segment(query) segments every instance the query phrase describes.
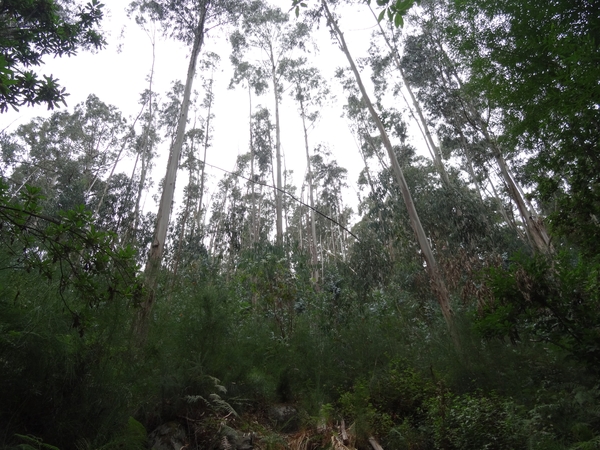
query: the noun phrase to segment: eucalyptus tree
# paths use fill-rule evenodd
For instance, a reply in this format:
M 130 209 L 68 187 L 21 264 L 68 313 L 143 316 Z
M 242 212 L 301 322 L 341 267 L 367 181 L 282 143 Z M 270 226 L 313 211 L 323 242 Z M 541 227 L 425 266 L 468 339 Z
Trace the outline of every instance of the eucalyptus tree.
M 101 185 L 114 161 L 123 142 L 129 138 L 125 119 L 116 107 L 105 104 L 94 95 L 90 95 L 85 102 L 78 104 L 72 113 L 66 111 L 53 113 L 48 119 L 37 118 L 27 124 L 20 126 L 14 134 L 16 139 L 14 143 L 20 147 L 20 159 L 12 169 L 11 178 L 20 187 L 26 183 L 38 186 L 47 198 L 45 205 L 46 211 L 71 208 L 82 204 L 94 209 L 99 199 L 98 193 L 102 192 Z
M 369 60 L 373 73 L 372 77 L 376 87 L 383 92 L 388 88 L 393 75 L 399 75 L 399 82 L 394 86 L 393 93 L 402 96 L 409 109 L 411 115 L 415 120 L 431 154 L 435 166 L 445 186 L 456 194 L 452 196 L 456 209 L 454 214 L 458 224 L 463 222 L 465 215 L 458 205 L 464 198 L 464 187 L 460 179 L 454 176 L 452 186 L 442 159 L 441 149 L 433 140 L 430 124 L 438 123 L 438 136 L 442 133 L 447 145 L 449 136 L 456 144 L 444 148 L 446 158 L 459 155 L 466 159 L 465 167 L 477 189 L 477 193 L 483 205 L 485 201 L 482 187 L 477 176 L 472 157 L 473 147 L 466 138 L 469 132 L 454 121 L 449 127 L 445 122 L 439 123 L 440 118 L 448 117 L 447 111 L 452 110 L 450 105 L 460 105 L 460 102 L 452 102 L 447 92 L 450 88 L 443 92 L 437 92 L 425 100 L 422 95 L 420 98 L 431 112 L 431 117 L 435 120 L 427 120 L 422 107 L 413 90 L 422 86 L 425 80 L 445 86 L 451 85 L 446 74 L 438 69 L 438 55 L 431 53 L 416 54 L 414 57 L 427 64 L 430 70 L 424 69 L 417 74 L 412 71 L 413 67 L 408 67 L 410 73 L 409 77 L 403 64 L 400 48 L 402 44 L 401 35 L 390 23 L 386 32 L 379 22 L 379 31 L 386 44 L 387 51 L 380 49 L 375 40 L 371 43 Z M 505 206 L 495 193 L 491 195 L 498 203 L 500 212 L 504 215 L 507 224 L 518 232 L 513 220 L 505 210 Z M 453 116 L 461 119 L 462 125 L 467 122 L 462 114 Z M 410 103 L 404 93 L 408 93 Z M 489 225 L 494 225 L 492 220 Z M 460 230 L 454 230 L 453 234 Z M 455 150 L 454 154 L 450 149 Z
M 350 128 L 355 136 L 357 147 L 365 167 L 359 176 L 360 191 L 363 186 L 368 186 L 369 192 L 359 205 L 359 214 L 365 212 L 369 215 L 376 215 L 377 219 L 369 222 L 369 226 L 386 245 L 390 253 L 389 257 L 393 262 L 394 242 L 401 235 L 406 233 L 395 233 L 394 230 L 398 231 L 398 225 L 389 221 L 392 216 L 389 212 L 390 204 L 385 200 L 393 193 L 387 183 L 382 183 L 380 179 L 380 171 L 389 171 L 389 164 L 386 163 L 382 139 L 377 134 L 376 127 L 366 106 L 360 95 L 352 74 L 340 69 L 336 72 L 336 76 L 342 84 L 347 95 L 347 102 L 344 106 L 344 114 L 350 122 Z M 403 142 L 407 136 L 406 126 L 401 118 L 392 113 L 392 119 L 387 122 L 390 127 L 391 135 Z
M 142 306 L 136 327 L 143 341 L 147 322 L 154 300 L 157 277 L 165 244 L 175 188 L 177 170 L 184 141 L 193 84 L 198 58 L 203 46 L 206 32 L 211 28 L 222 24 L 232 18 L 243 2 L 232 0 L 135 0 L 130 4 L 129 12 L 136 15 L 137 22 L 143 23 L 149 18 L 157 22 L 162 26 L 164 34 L 182 42 L 191 48 L 189 63 L 181 107 L 177 123 L 177 131 L 170 152 L 157 218 L 153 241 L 146 268 L 148 294 Z
M 329 89 L 325 81 L 317 68 L 307 66 L 305 58 L 287 61 L 289 68 L 285 71 L 286 77 L 292 86 L 290 93 L 297 103 L 302 123 L 307 165 L 307 178 L 310 207 L 311 238 L 310 243 L 310 250 L 313 269 L 313 282 L 318 283 L 318 273 L 317 234 L 316 229 L 313 172 L 312 168 L 308 135 L 308 129 L 314 126 L 319 117 L 319 110 L 329 93 Z
M 447 122 L 464 135 L 466 129 L 470 129 L 484 140 L 490 159 L 494 161 L 508 193 L 518 210 L 528 237 L 534 249 L 545 253 L 551 250 L 550 241 L 542 222 L 528 203 L 522 189 L 510 168 L 505 156 L 505 148 L 498 139 L 493 128 L 496 115 L 501 114 L 487 98 L 479 96 L 469 84 L 463 80 L 463 76 L 468 76 L 468 67 L 457 67 L 444 48 L 444 36 L 439 27 L 436 10 L 429 14 L 429 19 L 420 19 L 421 34 L 407 38 L 405 48 L 405 53 L 402 60 L 407 72 L 407 78 L 418 90 L 420 96 L 432 116 L 438 120 Z
M 252 213 L 254 217 L 252 243 L 263 243 L 269 241 L 269 234 L 272 229 L 276 215 L 276 203 L 277 193 L 275 180 L 273 155 L 274 145 L 273 133 L 275 126 L 272 121 L 271 114 L 268 109 L 258 105 L 255 112 L 251 117 L 252 121 L 251 128 L 252 132 L 251 151 L 251 173 Z M 254 191 L 257 185 L 260 192 Z
M 213 128 L 212 127 L 212 121 L 214 117 L 213 109 L 214 97 L 213 87 L 214 83 L 214 73 L 221 58 L 215 53 L 211 51 L 201 63 L 203 71 L 210 71 L 210 78 L 203 77 L 202 82 L 202 86 L 205 92 L 205 95 L 201 103 L 201 108 L 205 110 L 203 133 L 204 138 L 202 143 L 203 153 L 201 164 L 197 164 L 197 169 L 201 172 L 199 176 L 200 183 L 199 192 L 195 214 L 195 220 L 192 227 L 191 233 L 193 236 L 195 229 L 200 232 L 202 223 L 203 205 L 206 175 L 206 164 L 207 152 L 211 145 Z
M 346 238 L 341 227 L 347 227 L 352 211 L 343 205 L 342 190 L 346 187 L 347 169 L 340 166 L 326 147 L 319 145 L 315 150 L 310 162 L 314 169 L 314 182 L 318 192 L 315 208 L 337 222 L 336 224 L 320 215 L 318 221 L 319 225 L 320 247 L 322 254 L 322 259 L 330 259 L 331 256 L 345 260 L 347 247 Z
M 226 173 L 218 184 L 217 190 L 212 200 L 212 212 L 208 229 L 210 235 L 209 254 L 220 267 L 220 271 L 225 275 L 228 281 L 235 271 L 240 253 L 245 246 L 245 225 L 247 225 L 247 207 L 243 199 L 243 188 L 241 184 L 242 175 L 248 168 L 249 154 L 238 156 L 233 172 Z
M 276 184 L 277 191 L 276 196 L 276 234 L 278 244 L 282 245 L 283 241 L 282 186 L 281 138 L 279 109 L 281 100 L 282 82 L 284 73 L 286 57 L 296 48 L 302 47 L 309 31 L 307 25 L 301 22 L 293 24 L 289 22 L 289 16 L 280 9 L 271 7 L 259 0 L 251 3 L 244 13 L 240 29 L 234 32 L 230 38 L 233 48 L 232 62 L 237 66 L 243 64 L 256 66 L 256 71 L 260 70 L 269 80 L 274 97 L 275 117 L 275 124 Z M 252 50 L 257 51 L 260 55 L 258 60 L 253 64 L 244 61 L 244 57 L 252 57 Z
M 212 139 L 214 113 L 212 112 L 214 100 L 213 84 L 214 80 L 214 72 L 220 59 L 218 55 L 212 52 L 200 61 L 201 73 L 201 82 L 205 95 L 200 103 L 197 98 L 193 99 L 194 118 L 192 127 L 186 133 L 184 144 L 181 166 L 188 170 L 188 182 L 184 189 L 184 204 L 175 225 L 172 240 L 174 250 L 171 254 L 173 277 L 173 285 L 176 281 L 179 265 L 185 248 L 185 255 L 196 255 L 204 250 L 203 245 L 204 230 L 202 218 L 204 211 L 203 207 L 206 176 L 206 167 L 205 163 L 208 150 L 211 145 Z
M 250 170 L 250 179 L 255 181 L 255 164 L 256 156 L 254 144 L 254 136 L 253 132 L 254 122 L 252 95 L 253 90 L 256 96 L 262 95 L 268 88 L 268 83 L 263 68 L 239 59 L 239 55 L 232 53 L 230 59 L 234 68 L 234 74 L 230 82 L 229 88 L 233 88 L 233 86 L 245 83 L 248 90 L 249 110 L 248 118 L 249 126 Z M 253 181 L 250 186 L 251 194 L 250 200 L 252 207 L 252 214 L 251 239 L 253 243 L 257 242 L 260 228 L 257 206 L 256 186 Z M 230 38 L 234 47 L 236 47 L 235 40 L 241 36 L 234 33 Z
M 351 55 L 343 34 L 336 19 L 332 13 L 326 0 L 321 0 L 321 9 L 333 37 L 346 57 L 353 73 L 364 101 L 378 130 L 389 157 L 397 182 L 400 187 L 403 199 L 409 214 L 411 225 L 414 231 L 426 264 L 431 281 L 444 317 L 455 340 L 457 339 L 454 326 L 453 315 L 448 291 L 441 272 L 420 220 L 402 170 L 397 158 L 385 127 L 368 94 L 359 71 Z
M 376 43 L 375 38 L 371 43 L 369 61 L 374 73 L 372 77 L 376 87 L 381 84 L 388 84 L 386 70 L 388 70 L 392 64 L 400 77 L 402 85 L 396 87 L 394 91 L 402 96 L 424 139 L 431 156 L 443 182 L 447 188 L 450 188 L 450 180 L 447 172 L 445 168 L 439 146 L 434 142 L 429 125 L 407 79 L 400 58 L 400 53 L 398 47 L 398 41 L 401 34 L 389 23 L 389 30 L 387 34 L 382 25 L 380 20 L 377 20 L 380 34 L 383 38 L 388 49 L 387 54 L 381 52 Z M 411 101 L 409 103 L 403 93 L 402 84 L 407 92 Z M 376 20 L 375 14 L 369 5 L 370 10 Z
M 148 176 L 152 167 L 152 161 L 156 155 L 154 150 L 156 146 L 162 139 L 159 132 L 159 125 L 157 121 L 157 113 L 159 109 L 159 105 L 156 97 L 150 88 L 141 93 L 140 103 L 149 105 L 142 115 L 141 120 L 142 129 L 140 134 L 136 137 L 134 145 L 135 158 L 134 165 L 130 178 L 130 183 L 133 187 L 135 180 L 136 184 L 135 207 L 133 212 L 132 229 L 132 234 L 137 235 L 140 230 L 139 224 L 142 199 L 145 189 L 150 185 L 151 181 Z M 138 163 L 140 166 L 139 177 L 136 178 Z
M 188 229 L 194 230 L 194 226 L 196 225 L 195 208 L 198 203 L 202 192 L 200 188 L 201 180 L 197 178 L 200 164 L 196 155 L 198 148 L 202 146 L 205 140 L 203 128 L 197 128 L 194 122 L 194 126 L 186 132 L 186 139 L 184 143 L 183 155 L 184 161 L 180 166 L 188 170 L 188 182 L 184 189 L 184 204 L 174 227 L 173 245 L 173 252 L 171 252 L 172 268 L 172 285 L 174 285 L 177 278 L 179 265 L 182 258 L 183 247 L 190 248 L 190 241 L 192 236 Z

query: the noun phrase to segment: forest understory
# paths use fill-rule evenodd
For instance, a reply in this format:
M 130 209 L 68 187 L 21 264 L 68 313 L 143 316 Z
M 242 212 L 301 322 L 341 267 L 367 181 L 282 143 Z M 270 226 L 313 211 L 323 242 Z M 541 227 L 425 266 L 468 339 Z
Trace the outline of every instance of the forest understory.
M 0 449 L 12 450 L 384 450 L 600 450 L 600 4 L 595 0 L 512 1 L 480 0 L 384 0 L 362 5 L 373 31 L 368 52 L 355 57 L 343 31 L 345 8 L 363 3 L 325 0 L 290 0 L 283 6 L 257 0 L 133 0 L 129 17 L 145 30 L 152 25 L 190 50 L 187 77 L 166 93 L 154 92 L 152 70 L 140 98 L 140 114 L 131 119 L 93 94 L 72 109 L 62 106 L 68 92 L 53 77 L 36 75 L 43 56 L 62 56 L 104 46 L 102 4 L 54 0 L 0 1 L 0 112 L 42 104 L 56 111 L 0 133 Z M 222 55 L 203 51 L 205 34 L 216 27 L 224 33 L 233 74 L 230 87 L 249 99 L 248 123 L 234 125 L 249 136 L 248 148 L 239 154 L 234 170 L 220 172 L 209 196 L 207 152 L 213 151 L 214 102 L 213 77 Z M 343 93 L 343 114 L 358 148 L 341 150 L 309 139 L 335 82 Z M 297 187 L 282 162 L 281 110 L 296 110 L 303 138 L 298 151 L 306 155 L 306 171 Z M 347 62 L 330 81 L 311 63 L 312 35 L 319 26 L 329 30 L 332 44 Z M 344 152 L 359 152 L 363 164 L 358 180 L 348 180 Z M 348 183 L 357 188 L 357 204 L 342 196 Z M 167 167 L 155 167 L 160 150 L 170 153 Z M 415 129 L 427 157 L 420 155 L 410 130 Z M 150 190 L 159 191 L 152 206 L 143 203 Z

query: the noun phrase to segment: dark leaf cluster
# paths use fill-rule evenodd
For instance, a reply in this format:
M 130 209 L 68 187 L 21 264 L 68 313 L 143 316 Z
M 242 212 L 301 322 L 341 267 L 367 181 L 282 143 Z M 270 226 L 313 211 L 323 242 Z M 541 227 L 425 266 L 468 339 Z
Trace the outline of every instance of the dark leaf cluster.
M 103 16 L 102 5 L 98 0 L 94 0 L 74 10 L 67 9 L 65 3 L 59 0 L 5 0 L 0 5 L 0 112 L 6 111 L 9 106 L 15 108 L 25 105 L 46 104 L 50 110 L 61 103 L 65 103 L 66 92 L 51 75 L 39 77 L 31 68 L 43 64 L 42 58 L 48 55 L 56 57 L 74 55 L 78 49 L 100 49 L 106 44 L 98 28 Z

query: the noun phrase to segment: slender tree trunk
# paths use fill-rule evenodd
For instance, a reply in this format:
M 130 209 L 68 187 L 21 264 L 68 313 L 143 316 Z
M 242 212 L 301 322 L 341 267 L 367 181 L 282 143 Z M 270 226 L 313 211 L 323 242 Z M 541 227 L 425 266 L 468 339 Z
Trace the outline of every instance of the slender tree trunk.
M 256 206 L 255 185 L 255 180 L 254 167 L 255 159 L 253 138 L 252 121 L 252 101 L 250 81 L 248 83 L 249 109 L 249 129 L 250 137 L 249 135 L 250 153 L 251 157 L 250 161 L 251 179 L 251 200 L 252 204 L 251 206 L 252 210 L 251 231 L 251 242 L 253 246 L 258 240 L 257 225 Z
M 183 243 L 185 236 L 185 232 L 191 209 L 191 205 L 192 187 L 194 183 L 193 174 L 193 165 L 195 158 L 194 140 L 192 137 L 188 157 L 188 185 L 186 202 L 176 251 L 174 257 L 174 263 L 170 294 L 169 295 L 169 302 L 176 284 Z M 196 120 L 195 118 L 193 129 L 196 129 Z
M 495 200 L 501 213 L 509 227 L 513 229 L 521 239 L 525 242 L 531 243 L 528 236 L 526 232 L 524 233 L 526 226 L 523 222 L 523 231 L 517 226 L 512 209 L 511 210 L 507 210 L 504 205 L 496 188 L 493 182 L 488 175 L 487 179 L 490 186 L 492 190 L 492 196 Z M 490 192 L 486 190 L 488 193 Z
M 279 97 L 277 76 L 274 58 L 272 48 L 271 50 L 271 64 L 273 89 L 275 100 L 275 113 L 276 135 L 276 167 L 277 189 L 275 193 L 276 197 L 276 222 L 277 244 L 282 246 L 283 242 L 282 192 L 282 180 L 281 157 L 281 144 L 280 127 L 279 104 Z
M 327 23 L 336 36 L 341 49 L 344 53 L 353 72 L 362 95 L 370 112 L 372 118 L 376 124 L 391 162 L 393 170 L 407 208 L 411 225 L 416 235 L 423 256 L 426 262 L 427 268 L 432 284 L 433 289 L 438 299 L 442 312 L 456 345 L 459 345 L 453 318 L 454 314 L 450 305 L 449 293 L 418 215 L 403 173 L 386 131 L 369 97 L 357 68 L 352 58 L 342 33 L 328 7 L 326 0 L 321 0 L 327 17 Z
M 271 153 L 270 157 L 271 163 L 271 170 L 273 193 L 276 212 L 275 210 L 276 216 L 276 228 L 277 226 L 277 219 L 279 210 L 277 202 L 278 198 L 278 193 L 276 179 L 276 166 L 273 161 L 273 157 Z M 272 149 L 272 142 L 270 146 Z
M 189 212 L 191 208 L 191 196 L 190 192 L 188 192 L 180 231 L 179 236 L 177 248 L 175 254 L 174 263 L 171 286 L 171 291 L 169 295 L 169 300 L 170 300 L 173 290 L 175 287 L 177 279 L 182 247 L 185 236 L 185 232 L 186 226 L 189 216 Z M 189 174 L 189 182 L 188 186 L 192 186 L 192 180 L 193 180 L 191 167 L 190 169 Z
M 334 232 L 334 228 L 330 222 L 329 226 L 330 242 L 329 251 L 330 255 L 334 255 L 337 253 L 336 250 L 336 241 Z M 334 217 L 333 210 L 330 204 L 329 211 L 329 217 Z
M 198 203 L 196 208 L 194 225 L 200 230 L 201 226 L 202 206 L 203 202 L 205 185 L 205 175 L 207 152 L 209 146 L 210 132 L 211 114 L 213 99 L 213 93 L 212 89 L 213 85 L 213 77 L 211 76 L 210 84 L 209 101 L 207 111 L 206 123 L 205 130 L 203 150 L 203 156 L 200 180 L 200 187 Z M 192 230 L 192 237 L 194 234 L 194 230 Z
M 141 305 L 137 319 L 136 330 L 141 341 L 145 341 L 147 329 L 147 324 L 154 301 L 159 269 L 162 259 L 174 194 L 178 165 L 182 149 L 187 121 L 193 82 L 198 57 L 201 50 L 204 38 L 204 26 L 206 15 L 206 3 L 202 3 L 203 8 L 196 31 L 187 74 L 183 100 L 179 117 L 175 142 L 171 149 L 159 207 L 151 249 L 145 269 L 145 281 L 146 295 Z
M 219 213 L 217 221 L 213 230 L 213 234 L 211 238 L 210 244 L 209 246 L 211 255 L 214 255 L 216 251 L 217 239 L 217 233 L 221 233 L 220 232 L 221 227 L 225 213 L 226 204 L 228 196 L 229 188 L 229 183 L 228 181 L 224 188 L 223 199 L 221 205 L 221 207 L 218 212 Z
M 153 81 L 155 61 L 155 42 L 154 35 L 151 39 L 152 49 L 152 62 L 149 80 L 148 121 L 143 130 L 142 140 L 139 151 L 136 158 L 130 181 L 130 187 L 132 185 L 136 170 L 138 161 L 141 153 L 141 168 L 140 181 L 138 185 L 132 227 L 130 231 L 134 237 L 137 232 L 139 224 L 140 204 L 147 173 L 147 168 L 151 155 L 151 148 L 149 144 L 150 141 L 149 136 L 154 117 L 153 104 Z
M 282 201 L 282 211 L 283 217 L 285 221 L 285 227 L 286 231 L 289 227 L 288 222 L 288 213 L 289 211 L 288 206 L 288 202 L 286 201 L 284 206 L 283 201 Z M 283 159 L 283 187 L 286 188 L 287 186 L 287 173 L 288 175 L 285 157 L 285 153 L 283 151 L 282 155 Z M 283 196 L 281 192 L 280 194 L 282 195 L 282 200 L 283 200 Z
M 105 197 L 108 190 L 109 185 L 109 181 L 113 176 L 116 169 L 117 165 L 121 158 L 122 153 L 125 148 L 127 144 L 135 133 L 134 129 L 145 108 L 146 105 L 144 104 L 141 109 L 130 128 L 130 132 L 125 136 L 121 146 L 113 164 L 109 175 L 106 180 L 104 189 L 96 207 L 94 211 L 94 215 L 97 216 L 102 205 Z M 90 193 L 89 189 L 86 195 Z M 92 187 L 91 185 L 90 191 Z
M 483 190 L 481 185 L 476 175 L 473 163 L 467 141 L 461 129 L 457 129 L 458 134 L 459 133 L 462 149 L 467 162 L 467 170 L 470 176 L 473 183 L 475 184 L 479 198 L 483 203 Z
M 303 220 L 304 213 L 301 205 L 300 204 L 299 208 L 298 221 L 299 219 L 298 228 L 300 251 L 302 253 L 304 249 L 304 246 L 302 230 L 304 225 Z M 301 189 L 300 200 L 305 203 L 304 190 L 304 184 Z M 310 248 L 310 242 L 309 244 L 309 250 Z
M 309 149 L 307 130 L 305 118 L 305 113 L 303 101 L 300 99 L 301 114 L 303 129 L 306 155 L 309 189 L 309 197 L 311 209 L 310 212 L 311 234 L 312 237 L 310 249 L 311 255 L 311 260 L 313 268 L 313 281 L 317 285 L 319 278 L 317 250 L 316 248 L 317 244 L 316 223 L 315 219 L 314 202 L 313 177 Z
M 344 235 L 344 230 L 338 228 L 338 236 L 340 248 L 340 250 L 342 257 L 342 261 L 345 262 L 346 260 L 346 254 L 345 247 L 346 241 Z M 342 217 L 341 202 L 338 197 L 337 214 L 337 220 L 341 225 L 342 223 Z
M 365 166 L 365 171 L 373 199 L 373 201 L 378 203 L 374 183 L 371 176 L 370 171 L 366 157 L 361 147 L 357 145 L 359 148 L 359 152 Z M 377 210 L 378 220 L 384 235 L 387 235 L 387 227 L 383 220 L 381 212 L 381 205 L 376 204 Z

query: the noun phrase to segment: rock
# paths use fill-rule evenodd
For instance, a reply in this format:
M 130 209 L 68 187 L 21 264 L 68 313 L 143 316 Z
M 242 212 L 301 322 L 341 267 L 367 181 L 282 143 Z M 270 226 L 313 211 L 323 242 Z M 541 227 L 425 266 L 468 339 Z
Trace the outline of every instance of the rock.
M 187 444 L 187 435 L 182 425 L 176 422 L 168 422 L 155 429 L 148 437 L 150 448 L 152 450 L 180 450 Z
M 221 441 L 220 439 L 218 450 L 253 450 L 253 445 L 254 437 L 252 433 L 245 433 L 239 432 L 231 428 L 226 426 L 221 431 Z
M 300 419 L 298 411 L 294 406 L 286 404 L 279 405 L 274 405 L 269 408 L 268 413 L 268 418 L 272 421 L 285 432 L 294 432 L 298 430 L 300 425 Z

